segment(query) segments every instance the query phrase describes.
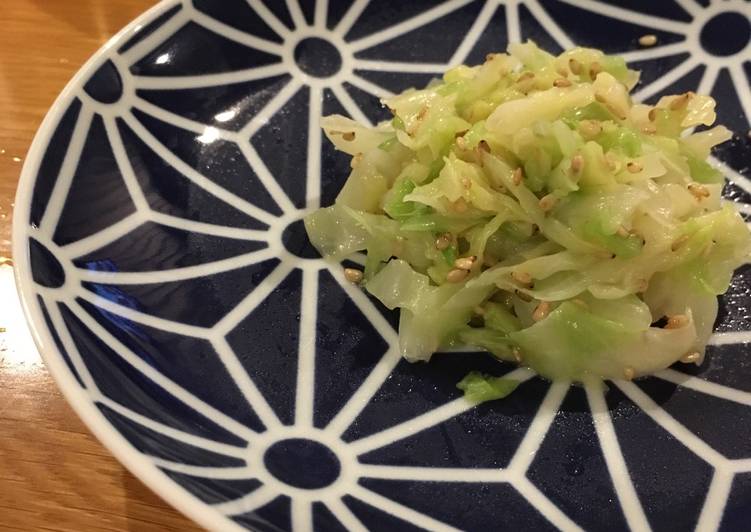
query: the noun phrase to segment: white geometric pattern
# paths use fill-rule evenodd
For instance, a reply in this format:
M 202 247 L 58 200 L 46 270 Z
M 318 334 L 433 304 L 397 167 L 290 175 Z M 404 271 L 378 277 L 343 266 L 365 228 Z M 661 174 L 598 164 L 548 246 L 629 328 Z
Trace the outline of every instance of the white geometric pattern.
M 469 4 L 471 0 L 450 0 L 395 25 L 350 42 L 343 39 L 368 4 L 368 0 L 355 0 L 332 31 L 326 28 L 328 0 L 316 0 L 313 25 L 308 24 L 296 0 L 286 0 L 296 29 L 290 31 L 261 1 L 247 0 L 264 22 L 284 39 L 282 45 L 241 31 L 203 14 L 187 0 L 163 2 L 162 11 L 181 3 L 182 9 L 159 29 L 122 54 L 110 50 L 102 60 L 112 60 L 123 77 L 125 95 L 116 105 L 102 105 L 79 88 L 75 95 L 83 105 L 42 223 L 27 232 L 50 250 L 62 263 L 67 279 L 64 290 L 34 287 L 49 309 L 51 321 L 87 390 L 88 400 L 102 404 L 138 424 L 182 442 L 246 462 L 242 467 L 200 467 L 151 458 L 154 466 L 209 479 L 260 479 L 264 486 L 243 497 L 214 505 L 214 510 L 228 517 L 259 509 L 282 493 L 291 496 L 293 530 L 312 529 L 312 504 L 320 500 L 349 530 L 367 530 L 341 499 L 347 494 L 428 530 L 454 530 L 450 526 L 359 485 L 359 478 L 402 479 L 421 481 L 508 483 L 556 527 L 566 530 L 581 529 L 529 480 L 526 474 L 566 394 L 568 382 L 553 383 L 507 468 L 473 469 L 367 465 L 357 457 L 452 418 L 474 407 L 460 398 L 381 432 L 347 443 L 340 438 L 399 362 L 396 332 L 364 294 L 343 279 L 339 266 L 320 259 L 302 260 L 286 251 L 281 235 L 288 224 L 320 206 L 321 175 L 320 130 L 323 91 L 328 87 L 355 120 L 371 122 L 343 86 L 345 82 L 381 98 L 391 93 L 357 74 L 356 70 L 439 74 L 450 66 L 463 63 L 500 4 L 505 7 L 508 39 L 520 40 L 519 6 L 523 4 L 563 49 L 575 44 L 535 0 L 488 0 L 447 65 L 357 59 L 354 54 L 426 24 Z M 328 271 L 390 347 L 353 396 L 323 430 L 313 426 L 316 326 L 320 271 Z M 186 336 L 208 340 L 267 430 L 259 433 L 223 413 L 155 370 L 89 315 L 77 301 L 77 297 L 136 323 Z M 297 381 L 294 425 L 284 425 L 232 350 L 226 337 L 296 268 L 303 271 Z M 81 282 L 124 285 L 184 280 L 254 265 L 274 257 L 282 259 L 269 276 L 212 327 L 196 326 L 159 318 L 108 300 L 83 288 Z M 248 443 L 247 447 L 226 444 L 178 430 L 129 409 L 101 393 L 78 351 L 57 304 L 62 302 L 121 358 L 174 397 Z M 197 233 L 266 243 L 266 248 L 215 262 L 167 270 L 140 272 L 89 271 L 75 267 L 73 260 L 103 247 L 149 221 Z M 119 168 L 136 209 L 134 213 L 96 234 L 61 247 L 52 241 L 94 115 L 101 115 Z M 751 96 L 742 63 L 751 48 L 721 60 L 702 51 L 697 28 L 720 10 L 747 10 L 743 0 L 715 1 L 705 8 L 691 0 L 679 1 L 693 19 L 690 23 L 663 19 L 592 0 L 561 0 L 599 14 L 685 35 L 683 42 L 621 53 L 631 62 L 688 52 L 690 57 L 654 82 L 640 89 L 635 97 L 644 99 L 660 92 L 701 63 L 707 67 L 696 91 L 709 93 L 721 68 L 728 68 L 748 122 L 751 117 Z M 188 220 L 152 210 L 135 176 L 116 123 L 119 117 L 167 163 L 209 194 L 269 226 L 267 230 L 241 229 Z M 189 21 L 241 44 L 280 56 L 279 63 L 229 73 L 178 77 L 133 76 L 128 69 Z M 220 139 L 235 142 L 283 214 L 276 216 L 225 189 L 177 157 L 132 115 L 131 107 L 197 135 L 205 144 Z M 292 73 L 292 79 L 242 129 L 232 131 L 194 121 L 152 104 L 134 93 L 138 89 L 200 88 L 261 79 Z M 265 164 L 249 139 L 303 87 L 309 86 L 309 110 L 305 209 L 297 209 Z M 635 385 L 626 381 L 613 383 L 660 426 L 715 469 L 697 530 L 717 529 L 735 473 L 751 472 L 751 459 L 728 459 L 687 429 Z M 320 442 L 333 450 L 341 462 L 341 475 L 334 484 L 319 490 L 305 490 L 282 483 L 265 469 L 262 452 L 276 441 L 297 436 Z M 627 522 L 634 531 L 651 529 L 628 472 L 601 388 L 588 386 L 586 393 L 605 460 Z M 343 64 L 339 72 L 330 78 L 313 78 L 297 67 L 291 52 L 298 40 L 313 35 L 325 38 L 339 49 Z M 751 394 L 668 369 L 656 377 L 707 395 L 751 406 Z M 751 341 L 751 332 L 732 332 L 715 335 L 713 345 Z M 723 172 L 736 184 L 751 194 L 751 181 L 718 162 Z M 507 376 L 523 382 L 535 376 L 527 369 L 516 369 Z

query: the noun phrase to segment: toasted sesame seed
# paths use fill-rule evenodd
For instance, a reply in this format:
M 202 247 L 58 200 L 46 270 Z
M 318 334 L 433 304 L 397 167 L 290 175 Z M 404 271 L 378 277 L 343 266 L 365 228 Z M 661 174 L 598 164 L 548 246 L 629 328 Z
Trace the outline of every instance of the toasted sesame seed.
M 670 102 L 669 107 L 672 110 L 680 110 L 686 107 L 687 104 L 692 95 L 692 92 L 686 92 L 676 97 Z
M 512 181 L 514 185 L 518 186 L 522 183 L 523 177 L 523 171 L 521 167 L 517 167 L 513 172 L 512 177 Z
M 657 116 L 657 110 L 656 108 L 652 108 L 648 113 L 648 119 L 653 122 L 656 120 Z
M 689 319 L 687 315 L 681 314 L 677 314 L 669 317 L 667 323 L 664 327 L 666 329 L 676 329 L 681 328 L 689 324 Z
M 584 164 L 584 160 L 581 155 L 577 154 L 572 159 L 570 168 L 573 173 L 578 174 L 582 169 Z
M 562 88 L 566 87 L 570 87 L 573 83 L 571 81 L 565 78 L 559 78 L 554 81 L 553 84 L 556 87 Z
M 529 80 L 534 79 L 535 75 L 533 72 L 527 71 L 523 73 L 522 73 L 517 80 L 517 82 L 520 82 Z
M 573 74 L 577 75 L 581 74 L 583 65 L 577 60 L 573 58 L 572 58 L 570 59 L 569 60 L 569 68 Z
M 474 265 L 476 260 L 476 256 L 471 256 L 467 257 L 457 258 L 454 263 L 455 268 L 466 270 L 471 270 Z
M 604 156 L 605 163 L 610 171 L 616 173 L 620 170 L 621 167 L 620 162 L 611 152 L 607 152 Z
M 628 230 L 623 226 L 621 226 L 623 225 L 619 226 L 616 232 L 617 235 L 624 238 L 628 236 L 629 234 Z
M 491 152 L 489 144 L 484 140 L 480 140 L 478 144 L 478 148 L 482 151 L 487 153 Z
M 629 173 L 638 173 L 642 171 L 643 167 L 641 163 L 634 161 L 629 161 L 626 166 Z
M 628 366 L 624 368 L 624 378 L 629 381 L 634 379 L 635 375 L 635 371 L 633 367 Z
M 603 69 L 599 62 L 594 61 L 590 65 L 589 74 L 592 79 L 595 79 L 599 73 L 601 73 Z
M 511 275 L 513 279 L 523 285 L 530 285 L 532 282 L 532 276 L 528 272 L 518 271 L 514 271 Z
M 689 363 L 694 363 L 698 361 L 701 357 L 701 353 L 695 351 L 694 352 L 690 352 L 686 354 L 682 357 L 680 358 L 680 362 L 688 364 Z
M 546 317 L 550 312 L 550 303 L 546 301 L 542 301 L 535 309 L 532 314 L 532 319 L 535 321 L 540 321 Z
M 569 72 L 567 68 L 563 65 L 560 65 L 556 67 L 556 71 L 560 76 L 564 77 L 564 78 L 568 76 Z
M 463 213 L 467 211 L 468 207 L 468 206 L 464 198 L 460 198 L 454 202 L 453 205 L 453 210 L 458 213 Z
M 357 269 L 351 268 L 345 268 L 344 271 L 345 278 L 350 282 L 354 284 L 358 284 L 362 281 L 363 277 L 363 272 Z
M 582 120 L 579 125 L 579 131 L 585 138 L 589 139 L 596 136 L 602 132 L 602 127 L 598 121 L 592 120 Z
M 610 112 L 621 120 L 626 120 L 628 117 L 627 110 L 616 106 L 606 102 L 605 106 Z
M 486 61 L 490 61 L 500 54 L 494 53 L 488 53 L 487 55 L 486 53 L 485 59 Z
M 539 206 L 543 212 L 547 212 L 551 210 L 556 204 L 558 200 L 553 194 L 547 194 L 540 199 L 538 203 Z
M 682 236 L 676 239 L 671 245 L 671 249 L 672 251 L 676 251 L 689 239 L 688 235 L 682 235 Z
M 688 191 L 698 200 L 696 201 L 701 201 L 705 198 L 709 197 L 711 194 L 708 188 L 700 184 L 693 183 L 688 185 Z
M 641 36 L 638 40 L 639 45 L 646 47 L 654 46 L 657 42 L 657 36 L 653 34 L 648 34 Z
M 349 131 L 351 132 L 346 132 L 342 134 L 342 138 L 346 141 L 351 141 L 355 140 L 356 136 L 355 132 Z
M 522 361 L 522 354 L 520 349 L 516 347 L 512 349 L 512 354 L 516 362 L 520 364 Z
M 516 84 L 518 89 L 522 92 L 526 94 L 533 89 L 535 80 L 535 74 L 531 72 L 524 72 L 517 80 Z
M 351 168 L 354 169 L 362 162 L 363 158 L 364 157 L 362 153 L 357 153 L 352 159 L 350 163 Z
M 448 282 L 453 283 L 459 283 L 465 280 L 469 273 L 468 270 L 456 268 L 449 271 L 446 278 Z
M 436 249 L 443 251 L 448 248 L 451 244 L 453 239 L 449 233 L 445 233 L 440 235 L 436 238 L 435 245 Z
M 641 279 L 637 281 L 637 284 L 636 289 L 637 293 L 642 293 L 646 291 L 649 287 L 649 281 L 646 279 Z

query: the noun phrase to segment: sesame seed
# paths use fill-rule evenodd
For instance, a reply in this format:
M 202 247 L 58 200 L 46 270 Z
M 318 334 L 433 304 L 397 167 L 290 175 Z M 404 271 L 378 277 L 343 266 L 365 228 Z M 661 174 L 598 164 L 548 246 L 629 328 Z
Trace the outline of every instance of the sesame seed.
M 648 113 L 648 119 L 653 122 L 656 120 L 657 116 L 657 110 L 656 108 L 652 108 Z
M 466 212 L 468 208 L 468 206 L 466 202 L 463 198 L 460 198 L 454 202 L 452 206 L 454 211 L 461 214 L 462 213 Z
M 458 148 L 462 150 L 466 150 L 466 140 L 462 137 L 457 137 L 455 142 Z
M 478 144 L 478 148 L 482 151 L 483 151 L 487 153 L 491 152 L 489 144 L 484 140 L 480 140 Z
M 489 53 L 485 56 L 485 59 L 486 61 L 490 61 L 500 54 L 494 53 Z
M 610 112 L 621 120 L 625 120 L 628 116 L 627 112 L 625 109 L 617 107 L 607 102 L 605 105 Z
M 346 141 L 351 141 L 355 140 L 356 135 L 355 132 L 346 132 L 342 134 L 342 138 Z
M 514 185 L 518 186 L 522 183 L 523 177 L 523 171 L 521 167 L 517 167 L 513 172 L 512 176 L 512 180 Z
M 516 362 L 520 364 L 522 361 L 522 354 L 520 349 L 518 348 L 513 348 L 512 350 L 512 354 Z
M 435 244 L 436 249 L 442 251 L 448 248 L 451 244 L 453 239 L 449 233 L 445 233 L 437 237 Z
M 476 260 L 476 256 L 465 257 L 456 259 L 454 263 L 455 268 L 466 270 L 471 270 Z
M 682 236 L 676 239 L 671 245 L 671 249 L 672 251 L 676 251 L 689 239 L 688 235 L 682 235 Z
M 446 280 L 451 283 L 459 283 L 465 280 L 468 275 L 468 270 L 455 268 L 449 271 L 447 275 Z
M 653 125 L 649 124 L 651 125 L 646 125 L 642 127 L 642 132 L 646 134 L 654 134 L 657 132 L 657 128 Z
M 559 78 L 554 81 L 553 84 L 556 87 L 562 88 L 565 87 L 569 87 L 573 84 L 572 83 L 571 81 L 565 78 Z
M 596 136 L 602 132 L 602 128 L 599 122 L 592 120 L 582 120 L 579 125 L 579 130 L 582 135 L 586 138 L 591 138 Z
M 584 66 L 577 60 L 573 58 L 569 59 L 569 68 L 573 74 L 577 75 L 581 74 L 582 70 L 582 66 Z
M 532 314 L 532 319 L 537 322 L 545 318 L 550 312 L 550 302 L 543 301 L 536 307 Z
M 547 212 L 551 210 L 556 204 L 558 200 L 553 194 L 547 194 L 540 199 L 538 203 L 539 207 L 544 211 L 542 212 Z
M 638 40 L 639 45 L 646 47 L 654 46 L 657 42 L 657 36 L 653 34 L 648 34 L 641 36 Z
M 680 110 L 686 107 L 687 104 L 692 95 L 689 91 L 674 98 L 670 103 L 669 108 L 672 110 Z
M 688 191 L 698 200 L 696 201 L 701 201 L 705 198 L 709 197 L 711 194 L 708 188 L 700 184 L 693 183 L 688 185 Z
M 479 316 L 483 316 L 485 313 L 485 309 L 481 306 L 476 306 L 473 310 L 474 313 Z
M 350 163 L 351 168 L 354 169 L 362 162 L 363 158 L 364 157 L 362 153 L 357 153 L 352 159 Z
M 529 80 L 534 79 L 535 75 L 533 72 L 531 72 L 527 71 L 520 75 L 520 76 L 517 80 L 517 82 L 520 82 Z
M 631 379 L 632 381 L 635 376 L 635 372 L 634 368 L 628 366 L 624 368 L 624 375 L 625 379 L 630 381 Z
M 573 173 L 578 174 L 582 169 L 584 164 L 584 160 L 581 155 L 577 154 L 572 159 L 570 168 Z
M 628 236 L 629 234 L 628 230 L 623 226 L 621 226 L 623 225 L 619 226 L 616 232 L 617 235 L 624 238 Z
M 617 173 L 620 169 L 620 162 L 610 151 L 604 155 L 604 160 L 606 165 L 611 172 Z
M 560 65 L 556 67 L 556 71 L 560 76 L 564 77 L 564 78 L 568 76 L 569 71 L 567 69 L 564 65 Z
M 602 72 L 602 67 L 599 62 L 594 61 L 596 62 L 591 63 L 590 66 L 589 73 L 591 78 L 594 79 L 596 78 L 598 74 Z
M 527 272 L 518 271 L 514 271 L 511 275 L 513 279 L 523 285 L 530 285 L 532 282 L 532 276 Z
M 669 317 L 667 323 L 664 327 L 666 329 L 676 329 L 681 328 L 689 324 L 689 319 L 687 315 L 681 314 L 676 314 L 676 315 Z
M 680 362 L 688 364 L 689 363 L 694 363 L 698 361 L 701 357 L 701 353 L 695 351 L 694 352 L 690 352 L 686 354 L 682 357 L 680 358 Z
M 344 271 L 345 278 L 350 282 L 354 284 L 358 284 L 362 281 L 363 277 L 363 272 L 357 269 L 351 268 L 345 268 Z
M 642 171 L 643 170 L 643 166 L 639 162 L 633 161 L 631 161 L 626 164 L 628 172 L 633 173 L 638 173 Z

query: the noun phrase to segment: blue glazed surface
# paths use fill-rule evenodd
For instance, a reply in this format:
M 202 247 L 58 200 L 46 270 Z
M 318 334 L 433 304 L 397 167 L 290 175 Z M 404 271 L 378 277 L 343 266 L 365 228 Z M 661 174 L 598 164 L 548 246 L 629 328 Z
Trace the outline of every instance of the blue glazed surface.
M 554 53 L 577 43 L 623 54 L 643 74 L 635 96 L 652 103 L 662 94 L 696 90 L 710 93 L 719 101 L 718 118 L 737 134 L 715 154 L 729 180 L 724 193 L 751 217 L 750 74 L 751 5 L 743 0 L 636 2 L 550 0 L 354 1 L 168 0 L 101 53 L 66 92 L 37 141 L 37 156 L 27 167 L 15 238 L 25 264 L 20 283 L 38 336 L 49 339 L 45 355 L 68 397 L 92 407 L 86 419 L 97 430 L 122 435 L 116 451 L 164 496 L 205 525 L 216 529 L 287 530 L 578 530 L 742 530 L 751 518 L 751 365 L 746 342 L 751 339 L 751 294 L 748 265 L 740 269 L 722 302 L 715 337 L 702 367 L 680 366 L 638 383 L 614 383 L 603 395 L 514 373 L 525 382 L 508 398 L 471 408 L 454 385 L 470 369 L 501 375 L 515 370 L 480 353 L 444 353 L 425 366 L 400 361 L 395 345 L 398 317 L 343 280 L 340 268 L 323 262 L 307 240 L 300 219 L 306 211 L 332 202 L 349 170 L 349 158 L 330 147 L 318 128 L 319 116 L 337 113 L 375 122 L 389 117 L 378 98 L 429 82 L 450 64 L 481 62 L 487 53 L 504 49 L 508 41 L 531 38 Z M 636 41 L 647 32 L 658 36 L 655 48 L 641 48 Z

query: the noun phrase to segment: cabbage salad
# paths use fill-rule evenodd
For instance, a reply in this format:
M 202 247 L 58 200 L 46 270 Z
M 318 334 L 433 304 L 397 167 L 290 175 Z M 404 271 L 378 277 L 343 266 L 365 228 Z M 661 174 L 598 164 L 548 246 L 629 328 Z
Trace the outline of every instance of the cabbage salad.
M 720 200 L 724 177 L 705 161 L 714 146 L 732 137 L 723 125 L 692 132 L 696 126 L 712 126 L 716 117 L 712 97 L 690 93 L 662 97 L 656 105 L 635 104 L 628 93 L 638 81 L 638 73 L 628 69 L 623 59 L 582 47 L 554 56 L 529 43 L 509 45 L 508 53 L 489 54 L 483 65 L 454 67 L 423 90 L 411 89 L 384 101 L 394 118 L 371 128 L 340 116 L 328 116 L 321 122 L 328 138 L 340 150 L 352 156 L 352 172 L 333 205 L 310 214 L 305 221 L 310 240 L 325 258 L 340 261 L 361 250 L 367 253 L 363 272 L 348 270 L 347 275 L 390 309 L 400 308 L 399 338 L 401 354 L 409 361 L 428 361 L 435 352 L 460 345 L 481 348 L 502 360 L 526 366 L 553 380 L 630 379 L 660 370 L 678 361 L 700 364 L 718 311 L 717 296 L 728 288 L 734 269 L 746 262 L 750 249 L 748 228 L 733 206 Z M 472 377 L 462 385 L 492 395 L 507 384 Z

